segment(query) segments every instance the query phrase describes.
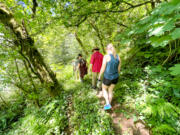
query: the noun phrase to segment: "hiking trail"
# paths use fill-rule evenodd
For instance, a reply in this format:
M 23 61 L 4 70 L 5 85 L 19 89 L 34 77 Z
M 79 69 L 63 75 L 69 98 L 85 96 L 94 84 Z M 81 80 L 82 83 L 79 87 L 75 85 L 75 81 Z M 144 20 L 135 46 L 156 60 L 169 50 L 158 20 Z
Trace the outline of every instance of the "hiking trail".
M 116 110 L 118 110 L 122 109 L 122 106 L 116 102 L 115 98 L 112 102 L 112 108 L 109 112 L 108 110 L 110 117 L 111 115 L 113 127 L 116 135 L 150 135 L 150 131 L 149 130 L 141 120 L 136 120 L 138 121 L 134 122 L 133 117 L 127 118 L 126 118 L 124 114 L 119 112 L 116 112 Z M 103 99 L 102 91 L 98 91 L 100 92 L 97 92 L 97 97 L 99 98 L 100 102 L 100 103 L 103 107 L 105 103 L 104 97 Z

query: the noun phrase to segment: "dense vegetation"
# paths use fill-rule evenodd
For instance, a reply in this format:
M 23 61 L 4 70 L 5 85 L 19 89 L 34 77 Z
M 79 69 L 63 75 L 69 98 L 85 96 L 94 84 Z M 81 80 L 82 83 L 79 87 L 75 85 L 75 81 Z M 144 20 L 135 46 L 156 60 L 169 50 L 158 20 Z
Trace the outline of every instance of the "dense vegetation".
M 114 102 L 122 106 L 113 111 L 117 113 L 121 113 L 127 118 L 133 117 L 134 122 L 142 121 L 153 135 L 176 135 L 180 134 L 180 50 L 180 4 L 179 0 L 87 0 L 80 1 L 72 0 L 0 0 L 0 105 L 0 134 L 5 135 L 49 135 L 70 134 L 83 135 L 87 134 L 98 135 L 106 135 L 117 134 L 114 129 L 113 120 L 109 113 L 104 111 L 99 99 L 91 88 L 91 74 L 87 75 L 84 83 L 76 82 L 73 76 L 71 62 L 76 58 L 78 53 L 82 53 L 89 63 L 92 47 L 99 47 L 104 55 L 107 43 L 113 43 L 122 59 L 122 66 L 119 81 L 114 91 Z

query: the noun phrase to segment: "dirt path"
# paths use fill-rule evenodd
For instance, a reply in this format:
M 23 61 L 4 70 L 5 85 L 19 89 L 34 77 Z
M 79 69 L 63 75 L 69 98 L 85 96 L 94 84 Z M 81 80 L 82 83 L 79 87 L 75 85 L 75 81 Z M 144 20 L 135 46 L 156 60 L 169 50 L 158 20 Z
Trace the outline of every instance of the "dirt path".
M 133 117 L 127 118 L 125 117 L 123 113 L 117 112 L 114 110 L 120 110 L 121 108 L 121 107 L 118 103 L 114 102 L 112 105 L 112 110 L 110 111 L 109 112 L 112 119 L 113 129 L 114 127 L 115 133 L 117 135 L 150 135 L 150 131 L 145 127 L 145 124 L 139 120 L 135 122 L 134 123 Z M 105 102 L 102 95 L 102 92 L 98 92 L 97 95 L 97 96 L 100 100 L 100 102 L 103 106 L 105 103 Z

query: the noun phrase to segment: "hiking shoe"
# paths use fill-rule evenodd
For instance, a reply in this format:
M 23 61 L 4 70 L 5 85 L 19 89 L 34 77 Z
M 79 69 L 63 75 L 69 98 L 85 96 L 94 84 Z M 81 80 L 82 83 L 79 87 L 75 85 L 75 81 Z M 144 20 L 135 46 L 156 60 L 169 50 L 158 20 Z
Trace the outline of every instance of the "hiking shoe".
M 104 106 L 104 110 L 108 110 L 112 108 L 110 104 L 108 104 Z

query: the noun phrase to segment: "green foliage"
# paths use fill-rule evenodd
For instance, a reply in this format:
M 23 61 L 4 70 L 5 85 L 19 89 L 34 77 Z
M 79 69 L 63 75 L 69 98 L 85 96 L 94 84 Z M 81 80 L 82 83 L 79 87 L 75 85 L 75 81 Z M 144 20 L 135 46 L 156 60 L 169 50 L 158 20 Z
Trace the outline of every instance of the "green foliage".
M 152 131 L 156 134 L 153 135 L 171 135 L 172 133 L 175 134 L 176 134 L 176 133 L 175 129 L 170 126 L 167 124 L 164 124 L 160 125 L 155 128 L 154 127 Z
M 0 72 L 1 82 L 1 87 L 13 85 L 23 91 L 23 101 L 22 99 L 11 104 L 8 102 L 8 108 L 0 110 L 0 134 L 15 135 L 36 135 L 67 134 L 67 128 L 74 134 L 101 134 L 105 135 L 114 134 L 109 115 L 103 111 L 97 98 L 94 92 L 90 88 L 86 81 L 83 85 L 73 80 L 72 73 L 72 67 L 66 65 L 79 54 L 77 53 L 86 51 L 90 53 L 92 48 L 96 46 L 102 49 L 107 43 L 112 42 L 120 53 L 123 59 L 123 64 L 119 82 L 116 86 L 114 96 L 117 102 L 124 106 L 126 110 L 116 110 L 124 113 L 128 118 L 127 108 L 139 114 L 139 116 L 134 116 L 145 122 L 151 128 L 153 135 L 175 135 L 180 132 L 179 111 L 180 105 L 179 101 L 180 97 L 180 68 L 179 63 L 180 57 L 180 44 L 179 40 L 180 36 L 179 20 L 180 5 L 179 0 L 172 0 L 169 2 L 162 2 L 151 12 L 150 3 L 145 6 L 135 8 L 131 8 L 131 4 L 134 5 L 141 3 L 143 0 L 129 0 L 130 5 L 118 0 L 101 1 L 84 1 L 78 2 L 74 0 L 62 0 L 64 1 L 48 0 L 38 1 L 38 6 L 34 15 L 32 11 L 33 2 L 28 0 L 0 0 L 10 8 L 19 24 L 22 24 L 22 18 L 30 37 L 34 38 L 35 44 L 43 55 L 46 61 L 55 72 L 60 82 L 64 84 L 65 91 L 61 96 L 54 99 L 49 98 L 44 91 L 44 87 L 36 77 L 34 73 L 31 73 L 37 92 L 31 82 L 22 61 L 24 59 L 18 54 L 19 50 L 13 49 L 11 41 L 16 41 L 12 33 L 7 31 L 6 27 L 0 23 L 0 39 L 1 49 L 0 54 L 1 62 Z M 82 42 L 83 47 L 78 45 L 74 35 L 76 31 Z M 19 73 L 18 75 L 16 66 L 12 62 L 16 57 L 19 68 Z M 34 104 L 39 101 L 41 107 L 37 108 Z M 121 12 L 122 9 L 129 9 L 125 12 Z M 22 81 L 19 80 L 19 74 L 22 77 Z M 70 112 L 66 111 L 70 108 Z
M 172 76 L 173 75 L 180 75 L 180 64 L 175 64 L 175 66 L 168 69 L 172 72 L 170 72 Z
M 69 130 L 74 134 L 80 135 L 89 134 L 95 134 L 93 135 L 100 134 L 105 135 L 114 134 L 114 132 L 111 125 L 111 120 L 108 114 L 102 110 L 103 106 L 100 105 L 99 100 L 96 96 L 96 92 L 91 89 L 89 83 L 90 85 L 89 78 L 87 77 L 85 78 L 85 82 L 81 85 L 80 82 L 75 82 L 73 77 L 72 76 L 72 66 L 65 66 L 62 72 L 64 73 L 64 74 L 61 79 L 62 81 L 64 78 L 64 87 L 68 93 L 69 93 L 73 94 L 70 96 L 72 100 L 71 103 L 70 107 L 71 113 L 70 111 L 69 126 Z
M 156 66 L 148 66 L 144 68 L 138 67 L 134 68 L 134 66 L 130 65 L 124 69 L 123 67 L 121 72 L 120 81 L 116 86 L 114 98 L 120 103 L 121 103 L 124 109 L 128 108 L 128 111 L 120 111 L 126 115 L 129 110 L 135 110 L 140 114 L 136 116 L 136 120 L 139 119 L 145 122 L 151 129 L 153 135 L 169 135 L 173 134 L 177 135 L 180 131 L 179 118 L 180 112 L 179 95 L 179 91 L 177 83 L 173 79 L 174 77 L 170 75 L 170 71 L 160 65 Z
M 106 135 L 113 134 L 113 130 L 111 126 L 110 119 L 110 117 L 103 111 L 99 108 L 103 108 L 99 105 L 98 99 L 96 97 L 95 93 L 93 93 L 87 86 L 85 87 L 80 87 L 82 88 L 73 94 L 75 94 L 73 102 L 73 113 L 71 118 L 71 122 L 73 129 L 74 134 L 82 135 L 87 134 L 101 134 Z
M 148 97 L 147 98 L 146 105 L 143 107 L 145 107 L 142 111 L 143 114 L 146 115 L 147 118 L 154 134 L 166 134 L 164 135 L 176 134 L 178 131 L 179 133 L 180 126 L 179 128 L 178 120 L 180 112 L 180 109 L 178 108 L 177 107 L 161 98 L 154 98 L 150 96 Z
M 25 105 L 24 101 L 23 96 L 18 94 L 13 95 L 10 97 L 8 98 L 12 98 L 8 101 L 6 101 L 6 105 L 5 103 L 4 108 L 1 108 L 0 113 L 0 134 L 2 134 L 11 128 L 12 128 L 13 123 L 19 120 L 19 118 L 23 116 L 24 114 L 23 110 L 24 110 Z
M 35 106 L 30 106 L 26 108 L 25 107 L 24 114 L 25 116 L 20 118 L 19 121 L 12 124 L 13 129 L 6 133 L 6 134 L 11 135 L 19 135 L 23 134 L 30 135 L 34 134 L 35 135 L 47 135 L 56 134 L 54 135 L 64 134 L 65 129 L 67 126 L 67 117 L 66 115 L 67 103 L 65 100 L 66 98 L 65 94 L 63 98 L 63 96 L 57 99 L 46 101 L 46 102 L 40 109 L 33 107 Z
M 146 33 L 148 38 L 146 38 L 148 42 L 149 42 L 155 47 L 157 47 L 162 46 L 162 47 L 166 46 L 169 42 L 170 41 L 180 38 L 178 32 L 179 34 L 179 28 L 176 28 L 175 24 L 180 18 L 179 14 L 179 10 L 180 4 L 173 4 L 175 3 L 173 2 L 177 0 L 171 0 L 173 1 L 168 3 L 165 2 L 163 3 L 154 10 L 153 11 L 150 16 L 148 16 L 144 18 L 139 22 L 135 25 L 134 30 L 129 33 L 134 34 L 141 34 Z M 149 31 L 148 32 L 148 33 L 145 32 Z
M 179 34 L 180 36 L 180 28 L 176 28 L 171 34 L 171 36 L 173 40 L 178 39 L 180 38 Z

